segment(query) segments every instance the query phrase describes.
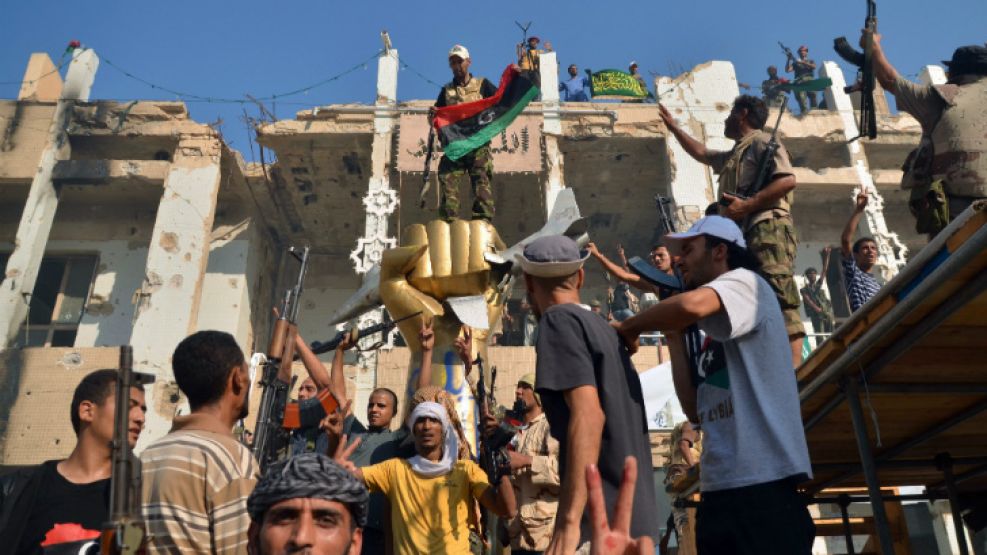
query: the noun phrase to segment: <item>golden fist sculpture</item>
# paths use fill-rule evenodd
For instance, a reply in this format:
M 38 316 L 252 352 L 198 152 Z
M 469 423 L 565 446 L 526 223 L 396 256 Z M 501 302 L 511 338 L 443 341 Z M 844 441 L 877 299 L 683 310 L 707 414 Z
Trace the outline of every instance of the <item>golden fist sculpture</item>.
M 477 407 L 462 362 L 453 345 L 461 333 L 465 311 L 471 312 L 466 320 L 485 319 L 486 330 L 474 323 L 471 356 L 486 358 L 486 344 L 494 325 L 499 322 L 508 291 L 500 286 L 505 277 L 504 270 L 493 267 L 486 261 L 485 256 L 506 249 L 491 223 L 481 220 L 455 220 L 451 222 L 433 220 L 425 225 L 415 224 L 405 228 L 401 246 L 384 252 L 380 263 L 380 296 L 391 317 L 396 320 L 421 311 L 420 315 L 401 322 L 398 327 L 412 353 L 409 371 L 408 396 L 413 395 L 421 370 L 422 346 L 418 336 L 424 322 L 431 322 L 435 338 L 431 370 L 431 383 L 443 389 L 456 400 L 457 411 L 475 454 L 476 440 Z M 455 311 L 450 303 L 458 305 Z

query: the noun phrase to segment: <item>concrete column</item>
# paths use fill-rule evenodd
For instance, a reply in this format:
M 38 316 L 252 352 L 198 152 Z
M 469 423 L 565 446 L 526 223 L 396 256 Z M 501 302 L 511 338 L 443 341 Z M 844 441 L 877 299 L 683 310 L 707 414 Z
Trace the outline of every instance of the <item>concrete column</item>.
M 131 341 L 134 351 L 134 366 L 157 376 L 157 381 L 149 390 L 146 430 L 142 435 L 139 449 L 167 433 L 177 409 L 176 387 L 170 362 L 172 353 L 179 342 L 195 330 L 221 178 L 220 165 L 221 143 L 217 136 L 184 136 L 179 143 L 163 188 L 149 246 L 144 279 L 138 297 L 134 326 Z
M 864 232 L 875 238 L 879 251 L 879 258 L 878 262 L 885 280 L 890 280 L 906 263 L 907 248 L 900 240 L 897 235 L 889 230 L 883 214 L 884 200 L 875 186 L 861 142 L 866 139 L 859 139 L 847 144 L 851 162 L 859 179 L 859 186 L 852 191 L 850 202 L 854 203 L 857 194 L 862 190 L 867 191 L 870 197 L 863 221 Z M 858 136 L 857 114 L 853 109 L 849 95 L 843 92 L 846 82 L 841 69 L 835 62 L 827 61 L 821 67 L 819 76 L 832 78 L 832 85 L 824 92 L 828 106 L 840 114 L 847 139 Z
M 64 85 L 50 124 L 47 140 L 31 185 L 16 234 L 15 247 L 8 261 L 0 292 L 0 349 L 6 348 L 13 343 L 20 328 L 27 318 L 30 301 L 58 205 L 59 190 L 51 179 L 56 162 L 70 158 L 68 131 L 76 101 L 87 101 L 99 63 L 99 58 L 92 49 L 76 49 L 73 54 Z
M 545 152 L 547 171 L 546 181 L 544 186 L 546 215 L 546 219 L 551 213 L 557 195 L 565 187 L 564 180 L 564 158 L 559 148 L 559 141 L 562 135 L 559 92 L 558 87 L 558 65 L 556 59 L 558 55 L 554 52 L 546 52 L 541 55 L 540 72 L 541 92 L 543 111 L 543 135 L 545 142 Z
M 366 210 L 365 232 L 350 257 L 358 274 L 365 274 L 372 268 L 378 265 L 383 251 L 397 245 L 397 239 L 389 233 L 389 219 L 398 206 L 398 192 L 390 186 L 389 178 L 393 167 L 394 158 L 392 150 L 394 128 L 397 120 L 396 103 L 397 80 L 399 65 L 398 50 L 388 48 L 378 59 L 377 97 L 371 158 L 371 174 L 368 185 L 368 191 L 363 200 Z M 357 372 L 355 377 L 356 389 L 353 402 L 357 416 L 363 414 L 360 408 L 365 406 L 377 382 L 377 351 L 360 351 Z M 358 323 L 360 328 L 383 322 L 383 308 L 378 308 L 359 316 Z M 372 337 L 364 340 L 363 347 L 370 347 L 377 339 Z M 386 338 L 386 349 L 392 345 L 393 334 Z
M 724 123 L 739 92 L 739 88 L 733 65 L 729 62 L 713 61 L 697 66 L 685 74 L 675 77 L 659 77 L 655 82 L 657 97 L 688 133 L 711 149 L 730 150 L 734 142 L 724 136 Z M 671 135 L 666 132 L 666 144 L 668 149 L 670 173 L 670 195 L 674 201 L 681 225 L 692 222 L 702 216 L 704 210 L 717 196 L 717 176 L 709 167 L 694 160 Z

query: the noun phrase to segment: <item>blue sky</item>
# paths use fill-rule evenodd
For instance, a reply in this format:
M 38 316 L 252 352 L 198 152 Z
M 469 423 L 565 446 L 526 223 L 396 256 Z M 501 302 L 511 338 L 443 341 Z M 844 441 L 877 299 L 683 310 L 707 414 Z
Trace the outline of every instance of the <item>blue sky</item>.
M 864 0 L 653 2 L 598 1 L 542 2 L 433 2 L 238 1 L 222 2 L 211 0 L 64 2 L 36 0 L 5 3 L 0 30 L 0 82 L 19 81 L 30 53 L 46 50 L 57 63 L 69 39 L 78 39 L 97 50 L 103 59 L 157 85 L 196 95 L 229 98 L 260 97 L 301 88 L 347 70 L 372 57 L 380 47 L 379 32 L 387 28 L 403 61 L 432 81 L 448 81 L 445 53 L 453 43 L 462 43 L 472 51 L 474 73 L 495 79 L 513 57 L 514 45 L 522 36 L 514 21 L 533 21 L 530 32 L 552 42 L 563 66 L 573 63 L 596 69 L 624 67 L 632 59 L 639 61 L 643 73 L 673 74 L 713 58 L 735 63 L 739 81 L 759 85 L 767 65 L 785 63 L 776 43 L 780 40 L 793 49 L 806 43 L 814 60 L 833 59 L 832 38 L 845 34 L 855 43 L 864 16 Z M 987 3 L 983 0 L 944 0 L 934 4 L 918 0 L 879 0 L 879 27 L 890 59 L 903 74 L 916 74 L 923 65 L 949 58 L 955 46 L 987 41 Z M 278 118 L 291 118 L 299 109 L 336 102 L 373 102 L 377 66 L 372 61 L 337 80 L 277 102 L 273 107 Z M 242 109 L 256 117 L 256 106 L 189 101 L 191 116 L 202 123 L 223 119 L 222 131 L 232 146 L 250 158 Z M 175 95 L 143 85 L 104 63 L 96 78 L 92 99 L 176 99 Z M 406 68 L 399 76 L 399 99 L 435 98 L 438 89 Z M 15 98 L 18 85 L 2 84 L 0 98 Z

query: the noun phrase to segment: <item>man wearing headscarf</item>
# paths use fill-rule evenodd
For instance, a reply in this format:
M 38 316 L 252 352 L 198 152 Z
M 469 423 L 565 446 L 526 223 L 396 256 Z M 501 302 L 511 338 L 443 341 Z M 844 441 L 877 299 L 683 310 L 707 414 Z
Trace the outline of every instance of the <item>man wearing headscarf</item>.
M 414 438 L 416 455 L 408 459 L 392 459 L 369 467 L 357 468 L 348 458 L 355 448 L 355 444 L 337 449 L 336 460 L 366 485 L 371 492 L 383 492 L 391 504 L 393 549 L 396 555 L 412 555 L 422 553 L 466 553 L 470 552 L 468 517 L 472 509 L 473 498 L 500 517 L 513 518 L 516 511 L 514 495 L 507 472 L 498 473 L 496 492 L 479 466 L 471 460 L 458 460 L 459 438 L 450 421 L 446 407 L 430 400 L 416 405 L 407 421 Z
M 363 528 L 366 522 L 368 499 L 367 488 L 341 466 L 327 456 L 316 453 L 303 453 L 278 462 L 269 467 L 247 501 L 251 522 L 248 532 L 248 549 L 251 554 L 262 555 L 302 552 L 318 555 L 357 555 L 361 552 Z
M 519 507 L 518 515 L 507 524 L 512 555 L 525 555 L 543 552 L 548 546 L 555 526 L 555 517 L 558 507 L 560 481 L 559 468 L 559 442 L 551 436 L 548 422 L 542 409 L 540 396 L 534 391 L 535 373 L 531 372 L 521 377 L 516 386 L 516 400 L 523 401 L 525 410 L 523 416 L 525 426 L 512 439 L 509 455 L 515 496 Z

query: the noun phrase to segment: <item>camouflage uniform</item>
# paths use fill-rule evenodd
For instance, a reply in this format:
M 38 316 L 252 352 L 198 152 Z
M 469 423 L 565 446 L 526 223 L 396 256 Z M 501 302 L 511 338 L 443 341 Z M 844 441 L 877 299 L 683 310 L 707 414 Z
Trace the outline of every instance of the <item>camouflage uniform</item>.
M 797 84 L 814 79 L 814 64 L 813 60 L 807 59 L 790 61 L 790 66 L 794 74 L 793 82 Z M 816 92 L 794 92 L 800 110 L 800 114 L 804 114 L 810 109 L 815 109 L 817 106 Z M 808 109 L 806 103 L 807 97 L 809 102 L 809 107 Z
M 921 125 L 925 150 L 912 168 L 907 168 L 901 186 L 907 189 L 940 182 L 946 198 L 950 220 L 955 218 L 975 200 L 987 198 L 987 85 L 987 76 L 966 75 L 959 78 L 958 83 L 932 86 L 914 84 L 899 76 L 894 87 L 894 94 L 899 108 L 915 117 Z M 919 172 L 918 164 L 924 166 Z
M 760 275 L 768 281 L 778 298 L 785 320 L 787 333 L 791 339 L 804 336 L 805 332 L 799 311 L 800 295 L 794 279 L 794 266 L 797 244 L 796 233 L 791 213 L 794 192 L 790 192 L 775 203 L 772 208 L 749 215 L 739 224 L 744 233 L 748 248 L 759 260 L 762 266 Z M 759 129 L 744 137 L 729 151 L 711 151 L 707 154 L 712 167 L 719 175 L 719 193 L 739 193 L 746 196 L 751 194 L 750 189 L 757 177 L 760 162 L 771 136 Z M 793 175 L 787 150 L 780 144 L 773 161 L 773 170 L 768 172 L 769 181 L 785 175 Z
M 489 145 L 484 145 L 454 162 L 444 155 L 439 162 L 438 173 L 441 195 L 439 210 L 441 219 L 451 221 L 459 216 L 459 179 L 468 174 L 471 182 L 474 200 L 471 219 L 481 219 L 492 221 L 495 210 L 491 183 L 493 171 L 493 164 Z M 444 101 L 443 106 L 449 106 L 479 100 L 486 96 L 483 91 L 492 87 L 483 77 L 471 77 L 469 82 L 461 86 L 451 82 L 445 85 L 440 96 Z
M 763 81 L 761 87 L 763 99 L 769 107 L 779 107 L 783 105 L 787 102 L 787 92 L 779 90 L 777 87 L 786 82 L 779 78 L 769 79 Z
M 824 281 L 820 278 L 817 278 L 816 282 L 801 289 L 802 294 L 809 297 L 809 299 L 823 310 L 821 312 L 817 312 L 807 304 L 805 306 L 805 312 L 809 317 L 813 324 L 814 331 L 817 333 L 831 333 L 834 328 L 834 317 L 830 300 L 822 291 Z
M 529 426 L 518 434 L 514 440 L 516 452 L 532 457 L 532 465 L 512 472 L 512 479 L 518 510 L 517 516 L 507 524 L 511 549 L 516 550 L 543 551 L 548 547 L 554 528 L 559 496 L 560 478 L 558 467 L 559 459 L 559 442 L 551 436 L 546 416 L 542 414 L 534 419 Z

